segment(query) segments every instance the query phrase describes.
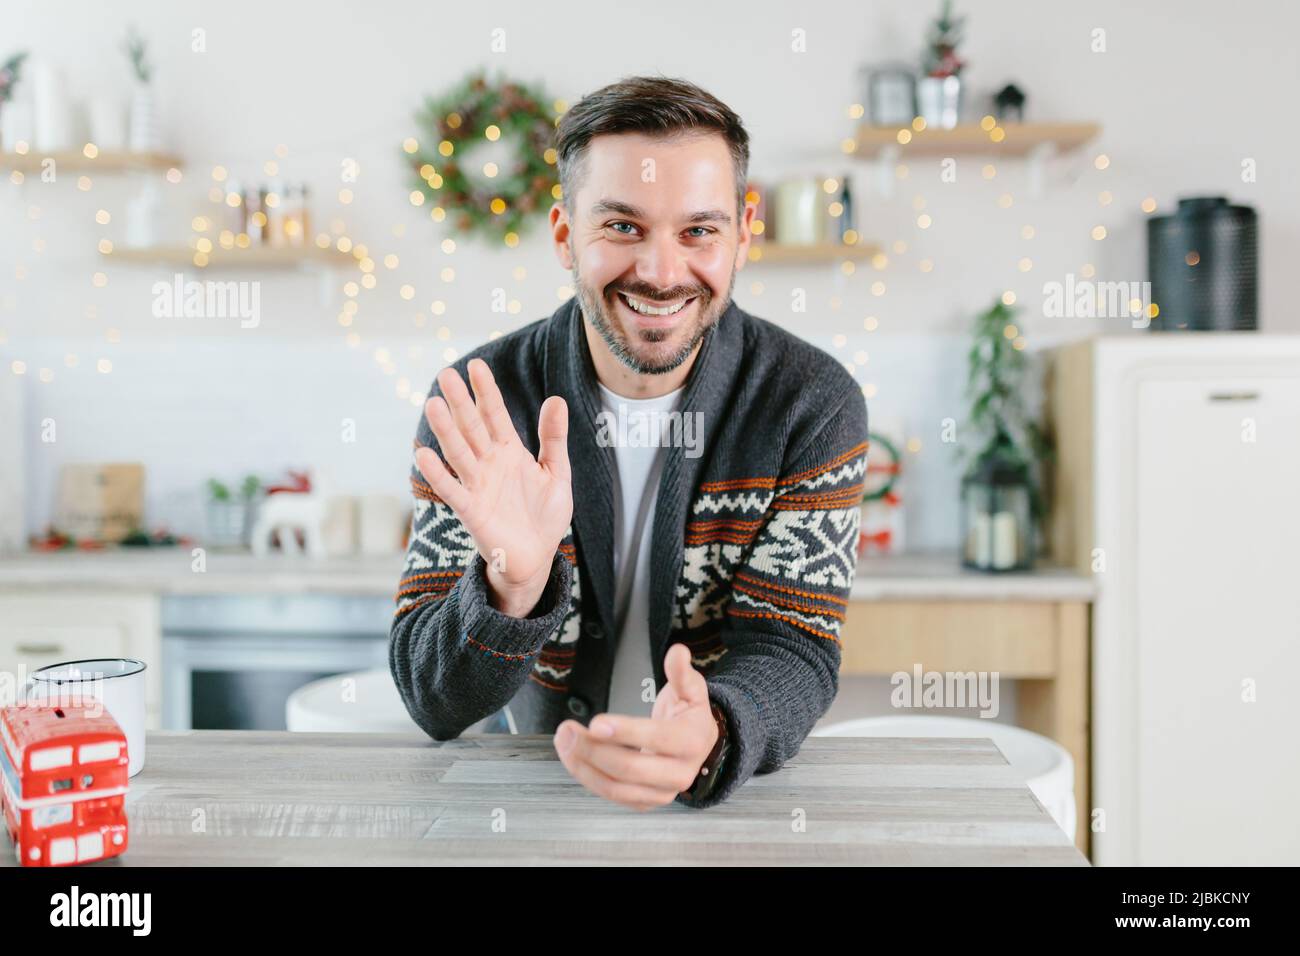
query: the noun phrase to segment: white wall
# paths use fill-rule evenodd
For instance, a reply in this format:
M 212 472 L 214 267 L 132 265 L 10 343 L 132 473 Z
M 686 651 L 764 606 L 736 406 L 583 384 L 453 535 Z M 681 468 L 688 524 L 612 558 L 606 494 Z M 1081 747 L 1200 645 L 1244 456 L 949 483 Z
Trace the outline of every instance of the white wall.
M 132 20 L 151 41 L 169 146 L 185 159 L 185 179 L 167 189 L 166 228 L 182 242 L 192 216 L 213 210 L 205 197 L 215 163 L 243 182 L 256 181 L 278 143 L 290 149 L 281 173 L 315 186 L 317 226 L 340 218 L 353 239 L 402 262 L 362 298 L 350 348 L 335 317 L 343 297 L 308 275 L 267 273 L 261 279 L 262 323 L 257 329 L 233 330 L 230 320 L 154 319 L 150 286 L 171 271 L 103 263 L 94 248 L 102 236 L 120 242 L 132 180 L 98 175 L 86 193 L 67 174 L 54 183 L 0 184 L 0 375 L 24 361 L 29 531 L 48 521 L 59 466 L 66 461 L 139 459 L 149 466 L 149 520 L 196 533 L 202 480 L 308 464 L 326 465 L 352 489 L 403 493 L 416 410 L 396 389 L 399 378 L 423 394 L 449 348 L 460 349 L 553 311 L 567 278 L 538 230 L 513 252 L 462 241 L 450 256 L 437 247 L 446 230 L 410 204 L 399 148 L 425 95 L 438 93 L 477 65 L 501 70 L 569 101 L 624 74 L 659 71 L 696 80 L 738 109 L 752 134 L 756 178 L 798 170 L 853 171 L 865 237 L 909 244 L 879 275 L 867 265 L 846 279 L 833 269 L 749 270 L 735 286 L 741 306 L 785 324 L 848 362 L 861 349 L 871 356 L 854 374 L 877 391 L 869 403 L 874 421 L 894 420 L 924 444 L 909 460 L 909 537 L 916 546 L 954 546 L 957 472 L 938 436 L 941 418 L 962 418 L 962 337 L 973 313 L 1008 288 L 1027 306 L 1019 321 L 1033 345 L 1092 332 L 1100 323 L 1042 317 L 1041 285 L 1094 263 L 1100 278 L 1145 279 L 1144 197 L 1170 209 L 1178 195 L 1220 193 L 1257 206 L 1261 215 L 1261 325 L 1268 331 L 1300 331 L 1300 318 L 1283 298 L 1285 267 L 1300 255 L 1300 203 L 1289 165 L 1296 140 L 1289 119 L 1297 76 L 1289 41 L 1300 29 L 1296 7 L 1264 3 L 966 3 L 971 89 L 988 91 L 1012 79 L 1029 92 L 1031 119 L 1100 121 L 1105 131 L 1095 147 L 1051 165 L 1047 195 L 1032 199 L 1020 164 L 1000 163 L 992 181 L 978 175 L 983 160 L 962 160 L 956 184 L 940 184 L 937 162 L 912 162 L 892 201 L 870 197 L 870 170 L 843 158 L 836 145 L 852 131 L 846 107 L 863 99 L 859 65 L 914 56 L 936 3 L 712 5 L 671 1 L 640 8 L 588 2 L 549 8 L 515 1 L 471 6 L 403 2 L 365 5 L 19 2 L 7 4 L 4 55 L 21 48 L 64 69 L 74 98 L 130 89 L 119 37 Z M 351 206 L 336 202 L 341 164 L 350 157 L 362 166 Z M 487 304 L 495 286 L 521 302 L 516 315 L 494 315 Z M 358 420 L 358 443 L 347 448 L 337 439 L 344 416 Z M 59 442 L 39 443 L 39 422 L 51 416 L 59 423 Z M 809 290 L 809 313 L 789 312 L 793 286 Z M 507 53 L 489 53 L 490 30 L 506 29 Z M 935 225 L 918 230 L 914 204 L 922 200 Z M 1093 29 L 1106 30 L 1107 53 L 1090 52 Z M 372 356 L 389 350 L 396 370 L 385 376 Z M 807 30 L 807 53 L 790 51 L 795 28 Z M 1257 182 L 1240 181 L 1245 157 L 1257 161 Z M 191 52 L 193 29 L 206 30 L 206 53 Z M 411 303 L 396 295 L 402 282 L 417 288 Z M 113 213 L 110 226 L 94 224 L 100 207 Z M 433 299 L 446 301 L 445 316 L 428 314 Z M 110 375 L 94 371 L 101 356 L 114 362 Z M 1104 172 L 1091 163 L 1098 151 L 1111 158 Z M 451 264 L 456 281 L 440 282 L 438 270 Z M 1100 223 L 1110 234 L 1102 243 L 1088 235 Z M 109 285 L 93 287 L 90 275 L 103 269 Z M 879 318 L 878 332 L 862 330 L 867 314 Z M 884 296 L 868 291 L 877 277 L 887 282 Z

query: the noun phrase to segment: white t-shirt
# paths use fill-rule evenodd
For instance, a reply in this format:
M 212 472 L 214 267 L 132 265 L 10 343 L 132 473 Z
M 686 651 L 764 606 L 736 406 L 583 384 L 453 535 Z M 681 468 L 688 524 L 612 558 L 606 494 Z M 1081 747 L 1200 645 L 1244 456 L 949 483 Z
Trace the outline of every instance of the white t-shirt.
M 608 712 L 648 717 L 653 709 L 653 700 L 642 700 L 647 687 L 654 688 L 654 669 L 651 661 L 649 627 L 649 605 L 651 546 L 657 488 L 651 492 L 652 497 L 640 540 L 632 541 L 638 510 L 656 455 L 666 453 L 667 414 L 677 409 L 684 387 L 661 397 L 646 399 L 625 398 L 600 385 L 604 410 L 611 414 L 609 436 L 613 443 L 620 494 L 615 496 L 615 523 L 620 532 L 615 538 L 626 549 L 636 548 L 638 554 L 623 633 L 615 636 L 617 647 L 611 682 Z M 616 584 L 626 565 L 630 551 L 620 554 L 616 544 L 614 558 L 614 576 Z

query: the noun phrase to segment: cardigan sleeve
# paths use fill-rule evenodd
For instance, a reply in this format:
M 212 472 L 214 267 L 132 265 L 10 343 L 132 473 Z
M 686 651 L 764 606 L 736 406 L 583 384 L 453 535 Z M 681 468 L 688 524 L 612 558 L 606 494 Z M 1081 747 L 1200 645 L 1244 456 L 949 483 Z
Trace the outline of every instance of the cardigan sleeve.
M 720 803 L 755 774 L 776 771 L 794 754 L 836 697 L 841 654 L 840 630 L 855 569 L 867 448 L 867 410 L 861 391 L 854 388 L 783 469 L 757 536 L 736 572 L 722 636 L 726 652 L 706 675 L 710 698 L 725 712 L 730 747 L 713 790 L 698 803 L 680 795 L 678 801 L 700 809 Z
M 487 566 L 466 528 L 450 507 L 438 497 L 412 461 L 410 476 L 413 510 L 405 563 L 398 587 L 389 644 L 389 667 L 401 697 L 413 720 L 435 740 L 453 739 L 471 725 L 507 705 L 528 677 L 534 661 L 549 637 L 559 630 L 568 611 L 572 569 L 562 550 L 556 550 L 547 587 L 528 618 L 514 618 L 495 610 L 488 597 Z M 440 452 L 434 435 L 422 411 L 414 445 L 424 445 Z

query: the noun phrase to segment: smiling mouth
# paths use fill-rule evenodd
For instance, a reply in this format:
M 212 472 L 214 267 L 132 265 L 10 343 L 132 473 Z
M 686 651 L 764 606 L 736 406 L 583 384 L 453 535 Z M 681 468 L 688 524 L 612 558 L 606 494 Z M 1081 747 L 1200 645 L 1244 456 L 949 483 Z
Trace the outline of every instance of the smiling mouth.
M 698 296 L 693 296 L 667 303 L 657 303 L 630 295 L 620 291 L 616 294 L 626 307 L 640 318 L 652 322 L 667 322 L 690 305 Z

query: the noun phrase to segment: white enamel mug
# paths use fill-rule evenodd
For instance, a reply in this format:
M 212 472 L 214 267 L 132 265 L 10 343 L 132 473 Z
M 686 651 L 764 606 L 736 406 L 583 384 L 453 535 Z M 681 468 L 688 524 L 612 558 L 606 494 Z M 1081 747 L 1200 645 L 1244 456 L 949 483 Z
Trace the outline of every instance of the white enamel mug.
M 133 777 L 143 769 L 145 758 L 145 662 L 133 659 L 118 658 L 84 660 L 48 665 L 32 672 L 28 677 L 26 694 L 28 699 L 41 700 L 60 699 L 91 706 L 98 701 L 118 724 L 127 739 L 128 755 L 128 776 Z

